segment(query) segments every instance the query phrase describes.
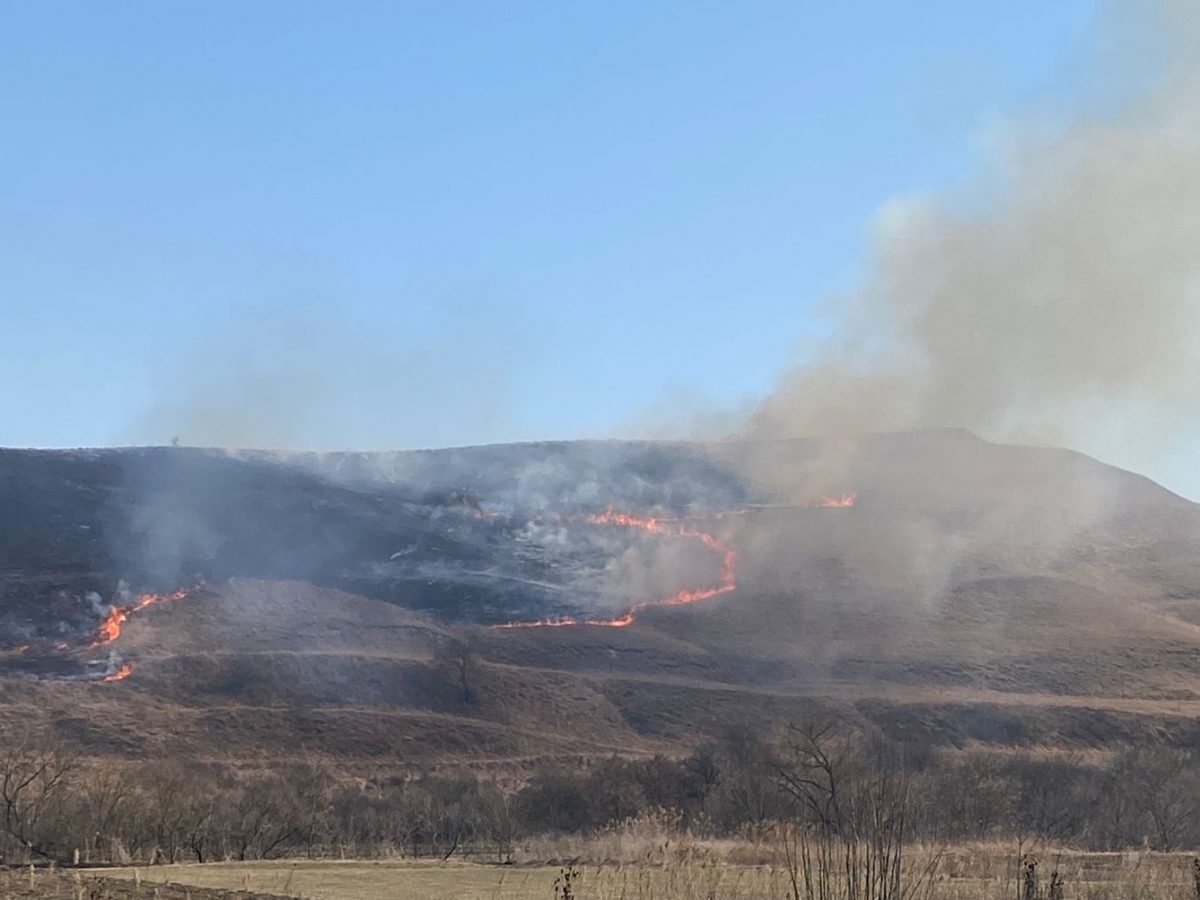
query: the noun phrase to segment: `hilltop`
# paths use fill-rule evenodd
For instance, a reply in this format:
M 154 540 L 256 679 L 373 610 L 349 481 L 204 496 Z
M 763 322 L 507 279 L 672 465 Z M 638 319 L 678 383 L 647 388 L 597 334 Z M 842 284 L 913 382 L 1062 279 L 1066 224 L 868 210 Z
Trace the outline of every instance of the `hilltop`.
M 940 745 L 1099 747 L 1122 741 L 1190 742 L 1200 730 L 1200 508 L 1147 480 L 1065 450 L 995 445 L 960 431 L 869 436 L 850 442 L 781 442 L 770 444 L 545 443 L 392 454 L 281 455 L 177 449 L 0 452 L 0 619 L 8 650 L 0 655 L 0 714 L 8 727 L 41 722 L 93 755 L 137 760 L 189 751 L 249 768 L 271 760 L 318 756 L 348 767 L 520 767 L 537 760 L 674 752 L 736 723 L 769 724 L 833 709 L 871 721 L 897 737 Z M 142 593 L 181 590 L 186 596 L 133 611 L 115 639 L 95 646 L 98 622 Z M 495 625 L 561 618 L 619 620 L 633 609 L 632 625 L 500 628 Z

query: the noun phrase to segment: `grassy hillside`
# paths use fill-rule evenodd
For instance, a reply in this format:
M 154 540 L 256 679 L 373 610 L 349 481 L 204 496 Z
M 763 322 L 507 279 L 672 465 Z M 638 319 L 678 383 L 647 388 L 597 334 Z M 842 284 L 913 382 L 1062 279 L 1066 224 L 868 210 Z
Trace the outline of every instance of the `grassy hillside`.
M 532 445 L 407 455 L 275 458 L 164 451 L 4 455 L 6 506 L 0 614 L 24 629 L 0 656 L 0 724 L 45 726 L 91 755 L 136 760 L 191 752 L 244 767 L 317 756 L 346 769 L 523 767 L 533 761 L 682 751 L 736 722 L 763 727 L 831 709 L 876 724 L 888 733 L 937 745 L 1101 747 L 1124 741 L 1192 742 L 1200 718 L 1200 517 L 1197 507 L 1141 478 L 1065 451 L 996 446 L 956 431 L 872 437 L 847 445 L 792 442 L 767 445 Z M 88 646 L 125 551 L 112 550 L 113 537 L 137 538 L 143 582 L 157 590 L 180 586 L 144 575 L 189 547 L 189 578 L 207 580 L 183 600 L 139 610 L 110 645 Z M 641 604 L 630 627 L 492 628 L 491 623 L 561 614 L 608 615 Z M 735 588 L 689 605 L 661 605 L 674 592 L 719 583 L 720 559 L 696 532 L 737 553 Z M 594 524 L 610 497 L 674 523 L 666 533 Z M 72 677 L 120 668 L 133 672 L 118 683 Z M 827 509 L 813 499 L 853 492 L 853 507 Z

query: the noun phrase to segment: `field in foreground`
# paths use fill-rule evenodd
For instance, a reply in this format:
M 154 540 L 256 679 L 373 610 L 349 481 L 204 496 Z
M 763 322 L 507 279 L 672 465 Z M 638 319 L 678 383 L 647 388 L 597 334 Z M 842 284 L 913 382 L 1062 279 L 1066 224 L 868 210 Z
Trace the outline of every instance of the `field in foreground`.
M 362 861 L 284 861 L 179 865 L 136 869 L 146 896 L 153 885 L 170 883 L 222 891 L 242 891 L 327 900 L 373 900 L 377 898 L 416 897 L 428 900 L 529 900 L 556 897 L 556 882 L 565 870 L 555 866 L 504 867 L 462 862 Z M 579 865 L 575 870 L 572 895 L 581 900 L 707 900 L 715 897 L 760 900 L 793 896 L 787 868 L 781 865 L 733 865 L 715 859 L 662 865 Z M 1040 896 L 1047 896 L 1051 870 L 1061 873 L 1065 898 L 1174 898 L 1195 898 L 1191 854 L 1127 853 L 1087 854 L 1039 852 Z M 958 848 L 940 854 L 933 877 L 923 889 L 914 889 L 913 896 L 959 900 L 1009 900 L 1020 895 L 1017 883 L 1016 848 Z M 135 869 L 116 869 L 110 877 L 134 880 Z M 913 854 L 913 870 L 924 867 L 930 858 L 922 853 Z
M 473 900 L 492 897 L 501 900 L 553 896 L 558 868 L 543 866 L 514 868 L 457 862 L 369 861 L 282 861 L 174 865 L 137 869 L 140 879 L 147 884 L 169 882 L 223 890 L 243 890 L 325 900 L 366 900 L 370 898 L 417 897 L 427 900 Z M 114 877 L 133 879 L 133 868 L 112 871 Z
M 257 900 L 284 900 L 267 894 L 209 889 L 183 884 L 166 885 L 144 884 L 132 877 L 128 879 L 113 877 L 108 871 L 68 870 L 52 870 L 38 869 L 31 873 L 25 867 L 13 867 L 0 870 L 0 896 L 6 900 L 123 900 L 228 900 L 253 897 Z

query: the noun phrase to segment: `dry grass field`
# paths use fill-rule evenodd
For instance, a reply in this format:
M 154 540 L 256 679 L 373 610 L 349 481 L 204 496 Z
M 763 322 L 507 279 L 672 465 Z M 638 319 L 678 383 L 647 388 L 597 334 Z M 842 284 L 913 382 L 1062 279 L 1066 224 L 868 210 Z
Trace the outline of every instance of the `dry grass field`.
M 558 868 L 545 866 L 503 867 L 458 862 L 372 861 L 282 861 L 163 866 L 136 870 L 146 885 L 172 883 L 224 890 L 244 890 L 326 900 L 367 900 L 371 898 L 411 897 L 426 900 L 493 898 L 508 900 L 530 897 L 552 897 Z M 134 878 L 134 869 L 113 870 L 113 876 L 128 879 Z
M 115 878 L 109 872 L 52 870 L 40 869 L 31 873 L 24 866 L 0 870 L 0 898 L 7 900 L 107 900 L 217 900 L 246 899 L 253 896 L 257 900 L 284 900 L 268 894 L 200 888 L 192 885 L 144 884 L 137 878 Z
M 460 862 L 282 860 L 267 862 L 184 865 L 111 870 L 108 877 L 141 882 L 142 896 L 153 897 L 153 886 L 180 885 L 225 892 L 245 892 L 327 900 L 379 900 L 402 897 L 436 900 L 544 900 L 562 896 L 560 885 L 564 868 L 549 865 L 503 866 Z M 746 865 L 729 862 L 714 855 L 663 864 L 580 864 L 573 867 L 572 896 L 580 900 L 771 900 L 793 896 L 788 868 L 780 863 Z M 1064 883 L 1063 897 L 1090 900 L 1189 900 L 1196 896 L 1191 855 L 1148 853 L 1082 853 L 1043 851 L 1037 854 L 1041 880 L 1038 897 L 1047 897 L 1050 872 L 1057 869 Z M 929 880 L 912 882 L 910 896 L 917 900 L 1021 900 L 1015 847 L 967 846 L 939 852 Z M 924 869 L 931 860 L 929 849 L 911 852 L 912 872 Z

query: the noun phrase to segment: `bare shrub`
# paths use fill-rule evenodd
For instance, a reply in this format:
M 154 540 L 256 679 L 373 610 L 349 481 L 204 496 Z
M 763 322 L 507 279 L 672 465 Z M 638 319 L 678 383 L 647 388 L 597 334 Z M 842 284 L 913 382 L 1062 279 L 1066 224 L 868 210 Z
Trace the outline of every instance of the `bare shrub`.
M 780 832 L 793 900 L 909 900 L 928 891 L 938 856 L 933 855 L 924 867 L 905 870 L 910 784 L 903 768 L 874 766 L 864 753 L 862 737 L 836 724 L 789 727 L 786 749 L 779 768 L 780 785 L 797 803 L 796 815 Z
M 77 757 L 59 743 L 38 740 L 32 733 L 28 732 L 0 744 L 0 815 L 6 837 L 28 856 L 49 859 L 63 856 L 64 849 L 61 844 L 61 815 L 54 821 L 65 796 L 69 777 L 77 766 Z

